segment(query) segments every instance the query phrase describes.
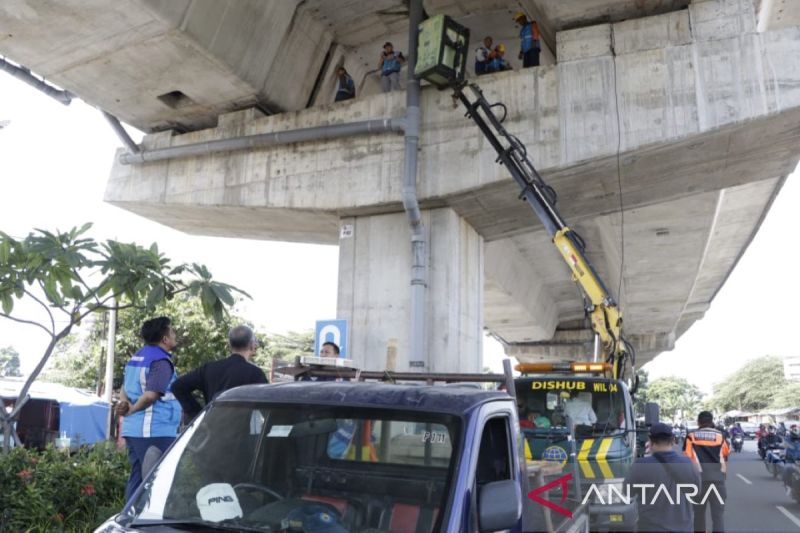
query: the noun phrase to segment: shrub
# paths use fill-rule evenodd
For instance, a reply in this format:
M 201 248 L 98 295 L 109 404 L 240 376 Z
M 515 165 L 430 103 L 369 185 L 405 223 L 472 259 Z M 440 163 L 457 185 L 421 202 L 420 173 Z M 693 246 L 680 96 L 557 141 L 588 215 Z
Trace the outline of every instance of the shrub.
M 101 443 L 69 454 L 50 447 L 42 452 L 21 448 L 13 448 L 8 455 L 0 457 L 0 532 L 81 532 L 90 531 L 122 508 L 129 467 L 125 453 L 116 449 L 112 443 Z

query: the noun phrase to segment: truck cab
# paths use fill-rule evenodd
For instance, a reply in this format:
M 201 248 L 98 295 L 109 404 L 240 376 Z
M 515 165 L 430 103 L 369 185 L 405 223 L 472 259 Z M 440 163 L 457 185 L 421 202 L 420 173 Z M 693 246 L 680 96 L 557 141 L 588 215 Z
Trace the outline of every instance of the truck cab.
M 202 531 L 229 528 L 236 531 L 419 532 L 544 531 L 541 508 L 529 499 L 526 466 L 515 401 L 508 392 L 463 386 L 374 383 L 355 381 L 298 382 L 240 387 L 226 392 L 212 402 L 177 439 L 121 513 L 102 525 L 97 531 Z M 586 530 L 588 519 L 581 522 L 579 508 L 571 522 Z
M 636 456 L 637 446 L 635 421 L 630 393 L 625 383 L 606 375 L 607 366 L 601 363 L 591 366 L 587 363 L 564 363 L 548 365 L 520 365 L 519 369 L 528 372 L 515 380 L 516 397 L 521 429 L 528 461 L 562 461 L 567 469 L 573 468 L 581 481 L 581 496 L 589 505 L 592 531 L 615 530 L 630 527 L 636 519 L 635 506 L 608 500 L 609 484 L 621 490 L 623 481 Z M 570 438 L 574 438 L 575 456 L 570 455 Z

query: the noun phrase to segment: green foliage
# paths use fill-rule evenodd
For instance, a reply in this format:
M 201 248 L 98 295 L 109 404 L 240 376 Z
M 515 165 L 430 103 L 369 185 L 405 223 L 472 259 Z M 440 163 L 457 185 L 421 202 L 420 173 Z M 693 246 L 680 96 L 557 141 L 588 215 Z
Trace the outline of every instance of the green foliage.
M 775 394 L 770 405 L 770 407 L 777 409 L 791 407 L 797 407 L 800 403 L 800 381 L 790 381 L 778 390 Z
M 674 419 L 677 415 L 686 418 L 693 418 L 700 409 L 702 397 L 700 389 L 683 378 L 669 376 L 651 381 L 647 387 L 647 401 L 659 404 L 661 416 L 666 419 Z
M 260 349 L 254 358 L 254 362 L 266 370 L 270 367 L 273 360 L 280 360 L 292 363 L 296 357 L 314 355 L 314 344 L 313 329 L 299 332 L 291 331 L 283 335 L 278 334 L 264 335 L 259 336 Z
M 204 313 L 218 322 L 224 321 L 226 307 L 234 302 L 234 293 L 247 294 L 229 285 L 214 281 L 206 267 L 196 264 L 171 265 L 170 260 L 160 253 L 156 243 L 147 248 L 131 243 L 123 243 L 109 240 L 101 243 L 84 236 L 91 224 L 65 232 L 38 229 L 19 241 L 0 231 L 0 317 L 39 328 L 51 338 L 39 362 L 20 391 L 20 397 L 24 398 L 59 343 L 71 333 L 73 327 L 95 312 L 110 309 L 144 308 L 152 312 L 158 304 L 183 292 L 199 300 Z M 14 315 L 16 301 L 27 299 L 37 303 L 45 314 L 42 320 Z M 0 409 L 0 419 L 4 434 L 4 450 L 8 450 L 12 422 L 19 414 L 24 402 L 18 402 L 10 414 Z
M 0 456 L 0 531 L 53 532 L 81 532 L 90 531 L 122 508 L 125 486 L 129 471 L 128 463 L 125 453 L 116 449 L 112 443 L 101 443 L 71 454 L 49 448 L 42 452 L 20 448 L 13 448 L 8 455 Z
M 648 372 L 642 369 L 639 369 L 635 372 L 639 379 L 639 384 L 634 400 L 634 409 L 637 417 L 645 412 L 645 404 L 650 401 L 648 392 L 649 382 L 649 376 Z
M 180 375 L 211 361 L 225 357 L 229 352 L 227 337 L 230 327 L 249 322 L 234 314 L 226 314 L 220 322 L 213 321 L 205 315 L 200 302 L 182 294 L 169 301 L 164 301 L 151 311 L 139 309 L 126 309 L 119 312 L 117 322 L 114 388 L 118 389 L 122 384 L 124 366 L 132 355 L 142 347 L 139 330 L 143 321 L 154 316 L 162 315 L 169 316 L 177 333 L 179 344 L 174 351 L 177 371 Z M 94 323 L 89 334 L 83 342 L 71 344 L 65 353 L 54 356 L 53 367 L 46 372 L 46 379 L 81 388 L 95 388 L 104 374 L 97 369 L 104 368 L 106 337 L 104 320 L 98 319 Z M 253 362 L 268 372 L 274 358 L 292 362 L 297 355 L 311 355 L 313 351 L 313 330 L 303 332 L 290 332 L 285 335 L 266 335 L 257 333 L 259 348 Z
M 17 377 L 21 376 L 19 354 L 13 347 L 9 346 L 8 347 L 0 348 L 0 377 Z
M 783 392 L 788 385 L 783 372 L 783 363 L 780 357 L 772 356 L 764 356 L 748 363 L 714 387 L 713 404 L 722 412 L 735 409 L 746 411 L 758 411 L 772 405 L 776 398 L 787 399 Z M 786 406 L 797 405 L 797 396 L 794 403 Z

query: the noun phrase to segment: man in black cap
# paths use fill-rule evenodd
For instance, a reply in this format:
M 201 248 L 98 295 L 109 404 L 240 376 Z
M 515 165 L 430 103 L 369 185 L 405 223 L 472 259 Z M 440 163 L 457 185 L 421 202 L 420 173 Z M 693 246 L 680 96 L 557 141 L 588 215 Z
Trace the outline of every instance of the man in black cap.
M 674 438 L 671 426 L 663 423 L 656 423 L 651 426 L 649 434 L 651 455 L 640 458 L 632 466 L 625 480 L 625 485 L 630 491 L 631 499 L 636 498 L 638 511 L 637 531 L 642 532 L 658 531 L 681 532 L 693 532 L 693 503 L 686 497 L 696 498 L 703 496 L 699 495 L 700 479 L 691 461 L 686 457 L 673 450 Z

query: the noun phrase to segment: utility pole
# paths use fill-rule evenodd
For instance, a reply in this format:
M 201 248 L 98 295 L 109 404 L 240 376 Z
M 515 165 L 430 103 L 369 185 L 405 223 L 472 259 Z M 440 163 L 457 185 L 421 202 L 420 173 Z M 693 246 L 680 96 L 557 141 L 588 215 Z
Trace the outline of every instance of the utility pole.
M 105 399 L 109 405 L 109 416 L 106 431 L 106 437 L 108 440 L 111 436 L 111 431 L 114 418 L 112 406 L 113 384 L 113 377 L 115 350 L 116 318 L 116 310 L 111 308 L 108 312 L 108 331 L 106 357 L 105 382 Z M 113 298 L 110 305 L 115 306 L 115 301 Z

